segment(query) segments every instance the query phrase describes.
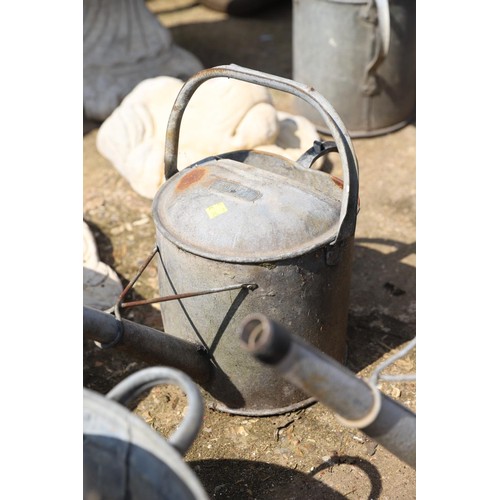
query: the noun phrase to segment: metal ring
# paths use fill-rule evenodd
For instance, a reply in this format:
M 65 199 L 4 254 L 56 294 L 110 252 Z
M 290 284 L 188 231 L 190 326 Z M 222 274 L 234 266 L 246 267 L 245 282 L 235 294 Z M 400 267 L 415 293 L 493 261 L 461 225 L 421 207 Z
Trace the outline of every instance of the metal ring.
M 337 414 L 334 415 L 340 423 L 345 426 L 351 428 L 363 429 L 373 423 L 378 416 L 381 408 L 381 394 L 379 389 L 371 381 L 364 379 L 364 382 L 368 385 L 372 392 L 373 396 L 373 403 L 371 408 L 365 416 L 361 418 L 356 420 L 352 420 L 344 418 Z
M 113 340 L 107 343 L 102 343 L 94 340 L 95 345 L 101 349 L 105 350 L 113 347 L 121 341 L 123 337 L 124 331 L 124 327 L 119 309 L 120 305 L 118 302 L 114 307 L 113 312 L 117 321 L 117 334 Z

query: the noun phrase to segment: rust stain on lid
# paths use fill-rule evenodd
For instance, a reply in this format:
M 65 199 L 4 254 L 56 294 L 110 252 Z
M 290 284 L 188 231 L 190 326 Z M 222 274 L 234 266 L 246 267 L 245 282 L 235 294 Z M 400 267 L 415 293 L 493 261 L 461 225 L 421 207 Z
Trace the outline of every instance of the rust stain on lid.
M 187 173 L 181 178 L 176 187 L 176 191 L 183 191 L 192 185 L 200 181 L 204 177 L 207 172 L 205 168 L 196 168 Z

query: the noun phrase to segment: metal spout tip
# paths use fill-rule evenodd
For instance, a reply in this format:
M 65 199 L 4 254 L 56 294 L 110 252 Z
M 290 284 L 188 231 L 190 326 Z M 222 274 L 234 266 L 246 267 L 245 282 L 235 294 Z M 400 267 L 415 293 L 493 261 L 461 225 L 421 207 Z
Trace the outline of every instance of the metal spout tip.
M 264 315 L 259 313 L 255 313 L 248 316 L 242 321 L 239 332 L 239 336 L 244 348 L 262 362 L 271 365 L 276 364 L 282 360 L 288 352 L 291 346 L 291 340 L 289 335 L 285 332 L 275 323 L 270 320 Z

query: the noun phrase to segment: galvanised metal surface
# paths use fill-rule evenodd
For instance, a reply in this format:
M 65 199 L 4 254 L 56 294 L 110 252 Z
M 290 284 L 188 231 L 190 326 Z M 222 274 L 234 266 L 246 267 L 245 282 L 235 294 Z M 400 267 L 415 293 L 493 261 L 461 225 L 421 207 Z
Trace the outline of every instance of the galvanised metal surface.
M 261 312 L 284 324 L 339 361 L 344 359 L 353 242 L 358 206 L 358 174 L 357 163 L 350 139 L 340 118 L 330 104 L 321 94 L 300 83 L 231 65 L 203 70 L 185 83 L 176 100 L 168 123 L 165 156 L 166 181 L 154 199 L 153 210 L 159 254 L 158 270 L 160 294 L 166 296 L 245 283 L 258 285 L 253 290 L 246 288 L 162 303 L 161 310 L 165 332 L 204 346 L 211 355 L 215 373 L 207 386 L 216 408 L 237 414 L 265 415 L 285 412 L 309 404 L 312 399 L 259 364 L 240 348 L 236 332 L 238 324 L 248 313 Z M 265 153 L 245 151 L 226 153 L 202 160 L 178 173 L 176 166 L 180 122 L 190 97 L 203 82 L 214 77 L 230 77 L 284 91 L 304 99 L 320 113 L 334 138 L 341 162 L 343 185 L 326 173 L 307 168 L 309 155 L 299 163 Z M 318 146 L 318 157 L 325 149 Z
M 243 152 L 223 155 L 202 161 L 176 175 L 172 182 L 165 182 L 154 200 L 153 211 L 156 225 L 163 236 L 185 250 L 205 257 L 233 262 L 263 262 L 296 256 L 330 242 L 338 229 L 343 191 L 327 173 L 298 166 L 293 162 L 272 154 Z
M 341 240 L 347 235 L 354 234 L 358 204 L 358 196 L 359 178 L 357 161 L 349 134 L 342 120 L 330 102 L 321 94 L 313 88 L 306 84 L 257 71 L 231 64 L 226 66 L 219 66 L 201 71 L 189 79 L 182 87 L 173 105 L 169 119 L 166 133 L 165 154 L 165 176 L 167 180 L 178 173 L 177 160 L 181 120 L 188 103 L 197 88 L 209 79 L 221 77 L 232 78 L 250 83 L 261 85 L 296 96 L 315 108 L 326 124 L 328 132 L 333 136 L 339 154 L 342 170 L 343 189 L 341 213 L 339 221 L 332 221 L 332 225 L 338 226 L 332 237 L 331 244 L 337 239 Z
M 208 500 L 208 496 L 197 477 L 182 458 L 196 437 L 201 427 L 203 415 L 203 401 L 197 388 L 184 373 L 165 367 L 154 367 L 137 372 L 123 381 L 105 396 L 85 388 L 83 390 L 83 473 L 84 499 L 89 500 L 97 498 L 138 500 L 147 498 L 152 500 L 177 499 Z M 129 401 L 131 396 L 137 395 L 136 390 L 142 392 L 148 388 L 164 383 L 175 384 L 185 391 L 188 400 L 187 415 L 169 440 L 157 433 L 146 423 L 122 404 Z
M 293 79 L 310 85 L 323 94 L 333 105 L 342 118 L 351 137 L 369 137 L 397 130 L 414 118 L 416 94 L 416 8 L 414 0 L 293 0 Z M 322 133 L 329 133 L 319 115 L 297 99 L 294 103 L 295 111 L 309 118 Z
M 214 398 L 214 407 L 219 410 L 248 415 L 268 415 L 287 412 L 309 404 L 312 398 L 277 376 L 272 369 L 261 365 L 240 347 L 237 330 L 244 317 L 257 311 L 264 313 L 340 362 L 344 362 L 346 351 L 346 337 L 353 244 L 353 237 L 336 244 L 332 253 L 328 246 L 321 247 L 307 254 L 290 259 L 264 263 L 231 263 L 203 258 L 181 249 L 158 233 L 158 242 L 161 260 L 158 266 L 160 294 L 167 295 L 193 289 L 205 289 L 209 286 L 219 286 L 242 282 L 257 283 L 259 288 L 253 290 L 243 289 L 163 303 L 161 309 L 165 333 L 205 346 L 212 357 L 214 365 L 212 378 L 203 385 Z
M 112 345 L 113 349 L 117 349 L 153 365 L 164 365 L 182 370 L 198 383 L 203 385 L 212 377 L 211 364 L 206 353 L 199 343 L 195 344 L 190 343 L 176 337 L 169 336 L 159 330 L 124 319 L 119 320 L 109 313 L 83 306 L 83 337 L 98 342 L 102 345 Z M 115 342 L 119 335 L 119 341 Z
M 245 348 L 257 359 L 265 365 L 273 367 L 275 372 L 334 411 L 337 417 L 346 426 L 360 429 L 399 458 L 414 468 L 416 467 L 416 415 L 408 409 L 380 392 L 377 387 L 358 377 L 344 366 L 307 343 L 302 338 L 292 335 L 288 327 L 284 327 L 261 314 L 253 314 L 244 319 L 239 329 L 239 336 Z

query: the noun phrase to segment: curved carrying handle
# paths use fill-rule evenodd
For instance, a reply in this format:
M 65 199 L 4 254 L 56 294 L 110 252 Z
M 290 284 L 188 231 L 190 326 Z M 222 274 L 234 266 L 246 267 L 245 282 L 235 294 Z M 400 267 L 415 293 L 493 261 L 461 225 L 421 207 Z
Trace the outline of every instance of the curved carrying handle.
M 390 40 L 390 13 L 389 0 L 375 0 L 376 7 L 377 11 L 378 27 L 379 32 L 381 41 L 381 56 L 383 60 L 387 55 L 389 50 Z
M 176 99 L 169 118 L 166 135 L 165 158 L 165 176 L 167 180 L 178 172 L 177 165 L 178 146 L 181 120 L 187 104 L 194 93 L 201 84 L 210 79 L 220 77 L 232 78 L 289 93 L 303 99 L 311 105 L 320 113 L 337 145 L 341 161 L 344 185 L 339 227 L 336 235 L 331 244 L 349 234 L 353 233 L 356 219 L 359 181 L 357 161 L 350 138 L 345 127 L 340 118 L 329 102 L 319 93 L 309 86 L 288 79 L 241 67 L 231 64 L 200 71 L 188 80 L 181 89 Z
M 201 428 L 204 410 L 203 400 L 197 387 L 191 379 L 184 373 L 178 370 L 167 367 L 150 367 L 142 370 L 131 375 L 118 384 L 110 391 L 106 394 L 106 398 L 114 400 L 121 404 L 125 405 L 134 398 L 146 390 L 155 386 L 162 384 L 172 384 L 181 388 L 186 395 L 188 402 L 187 414 L 183 420 L 168 440 L 168 443 L 171 445 L 184 456 L 196 438 Z
M 372 58 L 368 63 L 364 71 L 364 81 L 362 87 L 364 94 L 368 96 L 372 96 L 379 92 L 379 85 L 375 77 L 376 71 L 386 58 L 389 51 L 390 41 L 390 11 L 389 0 L 370 0 L 362 10 L 364 19 L 371 23 L 375 23 L 375 52 Z M 374 5 L 375 7 L 375 17 L 370 16 L 370 11 L 371 13 Z

